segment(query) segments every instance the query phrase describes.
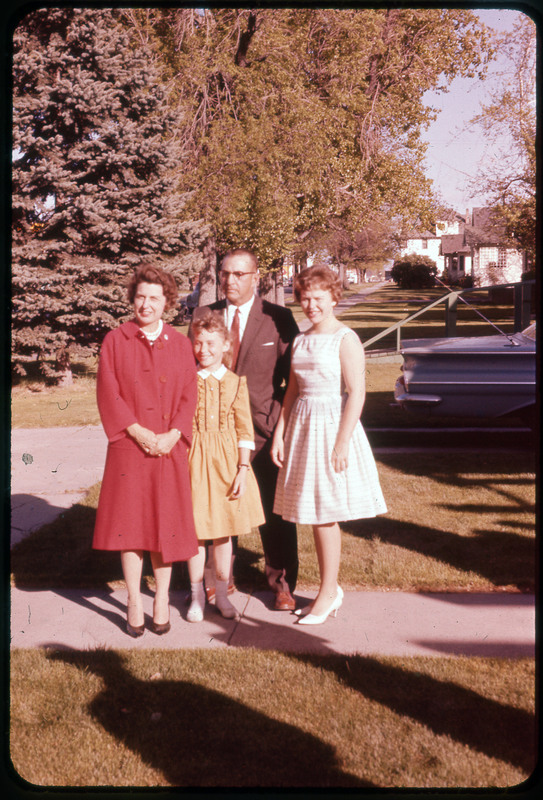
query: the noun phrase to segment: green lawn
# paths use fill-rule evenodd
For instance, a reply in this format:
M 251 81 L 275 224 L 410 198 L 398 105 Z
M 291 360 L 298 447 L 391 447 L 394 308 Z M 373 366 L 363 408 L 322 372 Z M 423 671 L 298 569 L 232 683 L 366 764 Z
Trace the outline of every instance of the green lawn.
M 513 660 L 465 658 L 392 658 L 294 655 L 278 652 L 230 649 L 222 651 L 17 651 L 12 654 L 11 756 L 14 767 L 26 781 L 40 786 L 245 787 L 351 788 L 361 790 L 376 787 L 504 787 L 517 785 L 531 775 L 535 760 L 534 666 L 530 659 Z

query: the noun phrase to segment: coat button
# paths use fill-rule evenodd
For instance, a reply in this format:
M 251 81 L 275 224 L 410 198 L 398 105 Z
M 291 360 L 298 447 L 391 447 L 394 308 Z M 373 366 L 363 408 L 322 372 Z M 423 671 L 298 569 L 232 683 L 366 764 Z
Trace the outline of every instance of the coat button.
M 164 414 L 163 416 L 163 420 L 168 421 L 170 419 L 170 415 L 168 414 Z
M 162 383 L 166 383 L 167 379 L 166 375 L 160 375 L 159 380 Z
M 156 348 L 160 350 L 163 349 L 164 345 L 162 341 L 158 340 L 156 343 Z

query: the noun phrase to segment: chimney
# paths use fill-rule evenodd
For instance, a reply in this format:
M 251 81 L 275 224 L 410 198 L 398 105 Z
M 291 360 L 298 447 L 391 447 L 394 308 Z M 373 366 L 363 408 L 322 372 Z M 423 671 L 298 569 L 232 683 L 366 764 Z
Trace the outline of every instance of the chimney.
M 471 224 L 470 219 L 470 213 L 469 209 L 466 209 L 466 213 L 465 218 L 466 225 L 470 225 Z

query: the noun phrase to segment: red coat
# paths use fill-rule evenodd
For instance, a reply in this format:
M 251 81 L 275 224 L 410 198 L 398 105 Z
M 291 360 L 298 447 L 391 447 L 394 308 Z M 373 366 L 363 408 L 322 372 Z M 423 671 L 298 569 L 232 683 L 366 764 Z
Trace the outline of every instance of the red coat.
M 151 345 L 133 320 L 107 334 L 102 345 L 97 378 L 97 400 L 101 418 L 108 440 L 108 449 L 97 514 L 93 543 L 93 548 L 107 550 L 140 550 L 160 552 L 166 562 L 186 560 L 197 553 L 197 540 L 194 526 L 188 466 L 188 450 L 191 444 L 193 419 L 197 395 L 196 367 L 189 340 L 165 323 L 160 337 Z M 182 437 L 168 456 L 156 457 L 146 455 L 125 430 L 135 421 L 158 434 L 175 427 L 182 432 Z

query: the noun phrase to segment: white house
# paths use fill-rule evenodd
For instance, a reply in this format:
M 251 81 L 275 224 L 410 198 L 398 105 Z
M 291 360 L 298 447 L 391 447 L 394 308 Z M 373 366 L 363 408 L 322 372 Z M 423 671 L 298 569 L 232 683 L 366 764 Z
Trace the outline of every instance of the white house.
M 437 264 L 438 272 L 446 272 L 449 279 L 456 281 L 465 276 L 472 276 L 473 286 L 488 285 L 520 281 L 525 265 L 525 254 L 505 240 L 498 227 L 492 223 L 492 212 L 490 208 L 473 208 L 471 213 L 467 209 L 465 217 L 457 213 L 452 220 L 439 221 L 436 225 L 436 233 L 432 235 L 429 231 L 413 232 L 402 242 L 401 256 L 413 253 L 428 256 Z

